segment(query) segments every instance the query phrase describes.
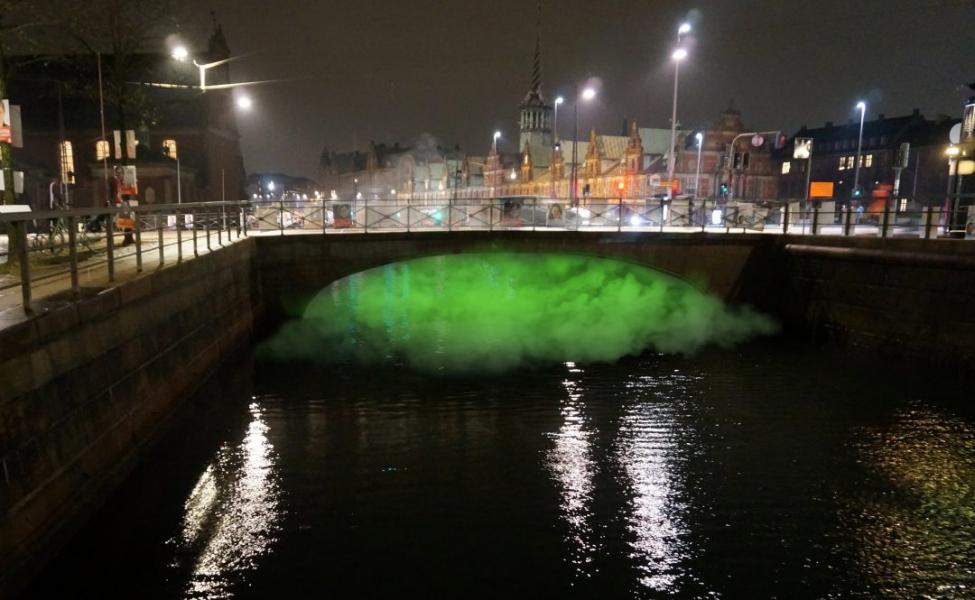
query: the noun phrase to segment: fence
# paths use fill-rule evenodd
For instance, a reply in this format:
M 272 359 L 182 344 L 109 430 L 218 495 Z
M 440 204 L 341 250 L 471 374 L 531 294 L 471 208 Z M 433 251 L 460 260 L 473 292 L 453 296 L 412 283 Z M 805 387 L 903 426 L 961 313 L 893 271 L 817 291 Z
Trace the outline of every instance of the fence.
M 905 211 L 859 211 L 843 206 L 840 210 L 802 209 L 797 203 L 774 207 L 743 203 L 728 205 L 710 200 L 677 199 L 672 201 L 658 199 L 582 198 L 578 207 L 559 199 L 524 197 L 490 199 L 418 200 L 381 199 L 346 201 L 301 200 L 220 202 L 0 213 L 0 226 L 9 236 L 8 248 L 0 247 L 0 263 L 11 263 L 13 275 L 0 279 L 0 300 L 10 297 L 12 288 L 20 287 L 20 305 L 29 312 L 35 288 L 47 286 L 52 293 L 68 289 L 75 296 L 81 293 L 81 276 L 114 282 L 119 265 L 139 273 L 150 260 L 159 265 L 222 246 L 247 235 L 323 234 L 440 231 L 593 231 L 695 233 L 745 233 L 936 238 L 948 233 L 956 237 L 975 238 L 975 194 L 955 198 L 950 212 L 934 206 Z

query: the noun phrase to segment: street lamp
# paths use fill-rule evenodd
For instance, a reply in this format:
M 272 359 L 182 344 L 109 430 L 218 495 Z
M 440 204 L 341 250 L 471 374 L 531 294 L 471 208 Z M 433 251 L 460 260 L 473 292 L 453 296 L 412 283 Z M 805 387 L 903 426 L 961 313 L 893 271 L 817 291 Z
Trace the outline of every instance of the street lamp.
M 182 62 L 186 61 L 189 56 L 188 49 L 183 45 L 178 45 L 174 47 L 171 53 L 172 58 L 178 61 Z
M 564 99 L 561 95 L 555 99 L 554 104 L 554 117 L 553 128 L 554 134 L 553 139 L 553 143 L 557 145 L 558 139 L 558 108 L 560 104 L 564 103 Z
M 498 141 L 502 136 L 501 132 L 499 131 L 495 131 L 493 135 L 493 144 L 495 152 L 499 151 L 498 150 Z
M 245 95 L 241 95 L 236 98 L 235 104 L 238 108 L 244 111 L 248 111 L 252 108 L 253 102 L 249 96 Z
M 959 146 L 951 145 L 946 149 L 945 154 L 948 158 L 949 168 L 947 180 L 947 189 L 944 210 L 945 215 L 943 229 L 946 234 L 951 230 L 952 222 L 952 214 L 955 209 L 954 205 L 955 203 L 952 197 L 953 180 L 952 176 L 954 176 L 954 180 L 958 180 L 958 166 L 961 150 Z
M 699 187 L 701 164 L 702 149 L 704 136 L 703 132 L 697 132 L 695 136 L 697 148 L 697 160 L 695 180 L 695 186 L 694 188 L 696 197 L 700 196 Z
M 570 183 L 570 205 L 575 206 L 577 198 L 577 192 L 578 142 L 579 138 L 578 131 L 578 107 L 581 100 L 590 101 L 596 97 L 596 90 L 590 86 L 580 92 L 576 84 L 576 100 L 574 104 L 574 137 Z
M 856 108 L 860 110 L 861 114 L 859 133 L 856 157 L 855 168 L 854 182 L 852 194 L 851 198 L 858 198 L 859 177 L 861 162 L 861 158 L 863 134 L 865 114 L 866 104 L 862 101 L 857 103 Z
M 688 54 L 684 48 L 679 48 L 673 52 L 672 56 L 675 66 L 674 86 L 672 116 L 672 120 L 671 141 L 668 153 L 668 196 L 672 197 L 673 191 L 673 181 L 675 165 L 676 130 L 677 118 L 678 85 L 679 75 L 679 65 L 686 58 Z M 684 23 L 678 31 L 678 43 L 682 34 L 690 30 L 690 26 Z

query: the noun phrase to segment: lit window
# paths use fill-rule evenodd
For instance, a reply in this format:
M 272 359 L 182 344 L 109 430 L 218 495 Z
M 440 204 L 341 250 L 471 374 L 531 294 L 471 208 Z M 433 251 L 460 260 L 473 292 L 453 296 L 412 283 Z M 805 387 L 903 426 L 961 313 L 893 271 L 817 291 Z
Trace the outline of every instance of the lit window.
M 863 166 L 867 167 L 871 167 L 872 166 L 873 158 L 873 154 L 869 154 L 864 157 L 864 161 Z
M 106 140 L 100 140 L 96 142 L 96 161 L 102 161 L 110 158 L 110 143 Z
M 786 174 L 790 173 L 791 167 L 791 162 L 789 161 L 784 161 L 782 164 L 781 172 L 782 174 Z
M 163 153 L 168 157 L 174 159 L 178 158 L 177 149 L 177 145 L 175 139 L 167 139 L 162 142 Z
M 59 144 L 60 161 L 61 167 L 61 179 L 64 183 L 75 184 L 75 173 L 72 142 L 68 141 Z
M 844 156 L 839 158 L 839 165 L 838 169 L 841 171 L 846 169 L 846 158 L 848 158 Z
M 908 198 L 900 198 L 899 205 L 899 212 L 906 212 L 908 207 Z

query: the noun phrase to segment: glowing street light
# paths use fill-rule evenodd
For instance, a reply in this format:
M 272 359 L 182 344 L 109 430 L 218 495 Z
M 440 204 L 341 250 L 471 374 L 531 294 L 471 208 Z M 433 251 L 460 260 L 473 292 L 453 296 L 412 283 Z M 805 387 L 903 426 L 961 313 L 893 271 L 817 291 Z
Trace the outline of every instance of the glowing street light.
M 680 63 L 687 58 L 688 54 L 687 50 L 681 47 L 681 36 L 690 32 L 691 28 L 690 24 L 685 22 L 679 26 L 677 33 L 677 39 L 678 47 L 672 54 L 672 59 L 675 67 L 672 118 L 671 142 L 668 154 L 668 196 L 671 197 L 673 193 L 673 182 L 675 163 L 676 132 L 679 70 Z
M 556 145 L 558 142 L 558 108 L 560 104 L 564 103 L 564 99 L 561 95 L 554 100 L 554 116 L 553 129 L 554 133 L 553 140 Z
M 188 49 L 183 45 L 178 45 L 173 48 L 171 55 L 173 59 L 182 62 L 186 61 L 189 55 Z
M 597 91 L 592 87 L 587 87 L 580 92 L 577 84 L 576 89 L 576 101 L 574 104 L 574 138 L 572 157 L 570 184 L 570 203 L 575 207 L 577 194 L 576 190 L 577 186 L 578 148 L 579 135 L 578 134 L 578 108 L 581 101 L 589 102 L 595 98 Z
M 866 104 L 862 100 L 856 104 L 856 109 L 860 110 L 861 114 L 860 123 L 859 134 L 856 157 L 855 168 L 854 183 L 852 193 L 852 198 L 860 198 L 859 187 L 859 178 L 861 159 L 862 145 L 864 124 Z
M 236 98 L 235 104 L 238 108 L 244 111 L 248 111 L 252 108 L 253 104 L 252 100 L 249 96 L 245 95 L 241 95 Z

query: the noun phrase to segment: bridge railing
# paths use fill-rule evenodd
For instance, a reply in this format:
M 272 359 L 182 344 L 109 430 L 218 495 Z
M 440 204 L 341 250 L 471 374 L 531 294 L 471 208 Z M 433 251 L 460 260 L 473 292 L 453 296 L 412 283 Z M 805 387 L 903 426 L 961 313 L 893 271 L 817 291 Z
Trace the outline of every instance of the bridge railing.
M 247 235 L 247 215 L 253 214 L 249 202 L 205 202 L 201 203 L 150 205 L 127 205 L 96 208 L 31 211 L 26 207 L 10 206 L 0 212 L 0 312 L 16 305 L 30 312 L 34 300 L 68 293 L 70 298 L 79 297 L 89 289 L 96 290 L 114 281 L 122 274 L 132 274 L 214 250 Z
M 563 199 L 526 197 L 486 199 L 420 200 L 381 198 L 350 200 L 289 200 L 248 204 L 247 220 L 251 229 L 283 233 L 291 231 L 358 232 L 501 230 L 564 230 L 759 233 L 787 233 L 795 235 L 845 235 L 889 237 L 902 236 L 933 238 L 951 231 L 962 237 L 967 226 L 970 238 L 975 236 L 975 209 L 969 208 L 975 197 L 970 195 L 947 211 L 938 203 L 901 210 L 842 206 L 838 208 L 800 207 L 799 203 L 773 203 L 725 202 L 712 199 L 662 199 L 580 198 L 576 206 Z
M 908 210 L 870 209 L 802 207 L 797 203 L 775 205 L 680 198 L 670 201 L 663 199 L 580 198 L 576 206 L 563 199 L 527 197 L 484 199 L 429 200 L 387 199 L 246 201 L 112 207 L 10 213 L 11 207 L 0 207 L 0 312 L 16 303 L 29 311 L 33 299 L 68 292 L 75 297 L 83 292 L 82 277 L 90 289 L 114 281 L 120 270 L 137 274 L 147 268 L 209 251 L 248 234 L 321 234 L 441 231 L 598 231 L 691 233 L 695 232 L 936 238 L 946 236 L 975 238 L 975 194 L 956 196 L 942 209 L 941 198 Z

